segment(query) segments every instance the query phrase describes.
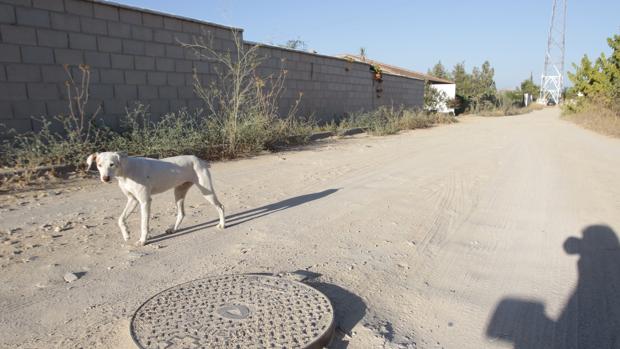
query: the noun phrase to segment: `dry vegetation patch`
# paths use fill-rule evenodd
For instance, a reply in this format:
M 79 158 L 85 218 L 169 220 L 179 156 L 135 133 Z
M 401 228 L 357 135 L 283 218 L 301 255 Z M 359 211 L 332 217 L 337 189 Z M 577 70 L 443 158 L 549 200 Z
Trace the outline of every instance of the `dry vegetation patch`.
M 537 110 L 541 110 L 545 108 L 543 105 L 536 103 L 532 103 L 526 107 L 519 107 L 511 106 L 504 108 L 497 108 L 479 111 L 476 115 L 480 116 L 491 117 L 496 117 L 526 114 Z
M 586 128 L 604 134 L 616 137 L 620 137 L 620 114 L 617 113 L 603 106 L 597 105 L 590 105 L 577 112 L 563 114 L 563 118 L 569 120 Z

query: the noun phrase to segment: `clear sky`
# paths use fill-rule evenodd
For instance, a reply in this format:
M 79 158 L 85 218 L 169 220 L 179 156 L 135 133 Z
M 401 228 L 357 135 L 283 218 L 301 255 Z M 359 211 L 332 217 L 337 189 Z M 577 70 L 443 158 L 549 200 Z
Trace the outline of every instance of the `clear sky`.
M 498 88 L 513 88 L 532 73 L 538 84 L 543 67 L 552 0 L 532 0 L 510 1 L 505 0 L 381 1 L 352 0 L 318 1 L 270 0 L 255 1 L 215 0 L 116 0 L 117 2 L 244 29 L 244 39 L 259 42 L 280 44 L 290 39 L 304 40 L 310 48 L 322 54 L 358 53 L 360 47 L 365 47 L 369 58 L 423 72 L 440 60 L 451 69 L 455 63 L 464 61 L 468 70 L 475 65 L 479 66 L 484 60 L 489 60 L 495 69 Z M 570 69 L 571 63 L 579 61 L 582 55 L 597 56 L 602 52 L 609 53 L 605 39 L 615 33 L 620 35 L 620 0 L 568 0 L 566 39 L 566 67 Z

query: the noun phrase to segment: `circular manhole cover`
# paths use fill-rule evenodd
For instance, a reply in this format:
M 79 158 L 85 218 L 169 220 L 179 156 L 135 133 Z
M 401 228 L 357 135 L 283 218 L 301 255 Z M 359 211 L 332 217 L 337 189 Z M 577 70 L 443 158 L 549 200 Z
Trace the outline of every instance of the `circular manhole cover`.
M 133 340 L 141 348 L 184 348 L 321 348 L 328 343 L 333 332 L 334 311 L 328 298 L 317 290 L 302 283 L 272 276 L 242 274 L 218 276 L 193 281 L 172 287 L 156 295 L 144 303 L 133 316 L 130 329 Z

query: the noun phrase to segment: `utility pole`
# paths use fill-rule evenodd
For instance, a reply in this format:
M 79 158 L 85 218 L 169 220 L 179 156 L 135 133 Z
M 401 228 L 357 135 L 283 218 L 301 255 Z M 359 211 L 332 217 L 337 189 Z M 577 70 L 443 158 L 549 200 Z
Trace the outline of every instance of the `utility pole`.
M 548 35 L 547 47 L 545 57 L 544 70 L 541 79 L 541 89 L 539 103 L 546 103 L 551 101 L 559 105 L 564 85 L 563 81 L 564 67 L 565 43 L 566 13 L 566 0 L 553 0 L 551 19 Z

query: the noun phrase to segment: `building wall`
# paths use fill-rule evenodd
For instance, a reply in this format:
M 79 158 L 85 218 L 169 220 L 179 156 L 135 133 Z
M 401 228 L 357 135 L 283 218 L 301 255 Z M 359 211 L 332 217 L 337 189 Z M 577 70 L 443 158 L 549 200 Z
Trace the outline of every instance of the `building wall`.
M 191 51 L 180 47 L 179 42 L 191 42 L 194 37 L 206 34 L 212 38 L 216 50 L 228 50 L 234 47 L 232 28 L 106 2 L 79 0 L 0 0 L 0 123 L 19 132 L 36 130 L 37 124 L 30 117 L 43 115 L 52 116 L 67 112 L 66 74 L 62 65 L 70 65 L 73 75 L 77 77 L 77 65 L 84 64 L 90 66 L 91 76 L 90 93 L 91 109 L 101 105 L 101 117 L 107 125 L 116 128 L 126 108 L 139 101 L 150 106 L 151 113 L 156 116 L 184 107 L 197 108 L 203 105 L 193 92 L 193 70 L 198 71 L 201 81 L 206 82 L 214 77 L 214 65 L 197 57 Z M 385 75 L 381 97 L 377 98 L 374 83 L 368 66 L 360 63 L 351 63 L 342 59 L 265 46 L 258 50 L 266 59 L 257 72 L 265 76 L 286 68 L 287 75 L 280 105 L 282 111 L 288 110 L 302 93 L 299 112 L 325 119 L 348 112 L 371 109 L 381 104 L 390 104 L 422 107 L 423 81 Z
M 285 89 L 281 101 L 281 112 L 286 112 L 299 100 L 299 114 L 304 115 L 313 114 L 316 118 L 325 121 L 344 114 L 364 110 L 370 110 L 383 105 L 388 105 L 414 107 L 422 108 L 424 83 L 422 80 L 412 79 L 394 75 L 384 74 L 382 84 L 373 80 L 373 75 L 368 64 L 348 61 L 344 59 L 292 50 L 271 46 L 261 45 L 258 52 L 261 56 L 265 57 L 265 61 L 259 70 L 259 74 L 265 76 L 278 74 L 282 70 L 286 71 Z M 377 88 L 383 88 L 382 92 L 378 93 Z M 254 45 L 248 42 L 247 46 Z
M 384 105 L 403 106 L 423 109 L 424 81 L 395 75 L 383 74 L 383 94 L 379 100 L 374 105 Z

